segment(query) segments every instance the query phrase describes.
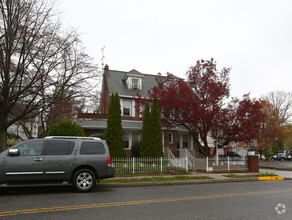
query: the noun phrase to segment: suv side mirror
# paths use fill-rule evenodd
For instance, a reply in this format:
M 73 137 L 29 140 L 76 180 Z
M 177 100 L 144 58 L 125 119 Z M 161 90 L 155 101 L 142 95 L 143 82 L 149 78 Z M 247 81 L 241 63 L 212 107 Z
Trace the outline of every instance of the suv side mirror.
M 8 154 L 10 156 L 19 156 L 19 150 L 17 149 L 9 149 Z

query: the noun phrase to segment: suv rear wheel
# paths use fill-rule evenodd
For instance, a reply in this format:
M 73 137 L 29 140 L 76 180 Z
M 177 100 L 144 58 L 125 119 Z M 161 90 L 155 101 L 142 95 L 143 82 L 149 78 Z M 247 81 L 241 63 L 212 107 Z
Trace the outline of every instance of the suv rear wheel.
M 73 185 L 76 191 L 77 190 L 79 192 L 89 192 L 93 190 L 95 188 L 96 184 L 96 177 L 93 171 L 92 171 L 88 169 L 82 169 L 75 172 L 75 173 L 73 177 Z

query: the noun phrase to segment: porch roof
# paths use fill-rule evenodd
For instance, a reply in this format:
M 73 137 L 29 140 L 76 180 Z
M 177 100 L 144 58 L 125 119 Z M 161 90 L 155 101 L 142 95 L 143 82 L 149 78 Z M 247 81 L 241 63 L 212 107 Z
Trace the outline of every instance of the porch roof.
M 85 118 L 78 118 L 77 120 L 77 124 L 81 125 L 84 129 L 105 129 L 107 126 L 107 119 L 103 119 Z M 128 130 L 126 129 L 133 130 L 142 130 L 143 124 L 143 122 L 141 121 L 127 120 L 122 120 L 122 125 L 123 129 Z M 173 128 L 166 127 L 162 127 L 162 130 L 176 130 L 182 132 L 187 132 L 189 131 L 182 126 L 178 126 L 180 127 L 171 127 Z
M 107 126 L 107 119 L 90 119 L 88 118 L 84 119 L 79 119 L 81 118 L 77 119 L 77 123 L 86 129 L 105 129 Z M 142 130 L 142 125 L 143 125 L 142 121 L 132 121 L 122 120 L 122 125 L 123 129 L 131 129 Z

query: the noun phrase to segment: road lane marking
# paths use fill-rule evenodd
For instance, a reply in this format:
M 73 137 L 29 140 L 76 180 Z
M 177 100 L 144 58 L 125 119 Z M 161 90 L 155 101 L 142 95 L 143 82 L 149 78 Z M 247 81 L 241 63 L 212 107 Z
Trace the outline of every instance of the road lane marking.
M 206 199 L 219 198 L 223 198 L 239 196 L 251 196 L 255 195 L 276 194 L 290 192 L 292 191 L 292 190 L 274 190 L 272 191 L 264 191 L 254 192 L 240 193 L 220 194 L 200 196 L 194 196 L 174 198 L 167 198 L 147 200 L 129 201 L 123 202 L 101 203 L 97 204 L 79 205 L 68 206 L 56 207 L 46 208 L 30 209 L 24 210 L 8 211 L 0 212 L 0 217 L 16 215 L 21 215 L 41 213 L 50 212 L 54 212 L 65 211 L 85 209 L 98 208 L 110 207 L 125 206 L 135 205 L 148 204 L 160 203 L 173 202 L 185 201 L 194 200 Z

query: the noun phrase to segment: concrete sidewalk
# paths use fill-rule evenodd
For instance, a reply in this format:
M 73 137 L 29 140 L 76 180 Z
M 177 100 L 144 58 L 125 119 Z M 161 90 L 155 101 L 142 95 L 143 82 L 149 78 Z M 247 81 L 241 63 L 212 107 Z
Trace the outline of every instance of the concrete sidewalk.
M 259 172 L 262 173 L 272 173 L 277 174 L 277 175 L 285 178 L 286 179 L 291 179 L 292 177 L 292 171 L 283 171 L 279 170 L 267 169 L 260 169 Z
M 284 171 L 265 169 L 261 169 L 260 168 L 259 173 L 252 172 L 236 173 L 238 175 L 244 175 L 242 176 L 251 175 L 256 175 L 260 173 L 268 173 L 275 174 L 282 177 L 287 178 L 292 178 L 292 171 Z M 224 176 L 225 175 L 231 174 L 229 173 L 207 173 L 193 172 L 192 174 L 182 175 L 183 176 L 188 176 L 192 177 L 201 176 L 206 176 L 217 180 L 232 179 Z M 142 178 L 149 177 L 147 178 L 158 177 L 156 176 L 132 176 L 130 177 L 116 177 L 113 179 L 129 179 Z M 164 175 L 160 177 L 168 177 L 170 178 L 176 176 L 181 176 L 179 175 Z
M 275 174 L 286 179 L 292 179 L 292 171 L 284 171 L 269 169 L 260 169 L 259 172 L 260 173 L 266 173 Z M 231 173 L 217 173 L 219 174 L 215 173 L 195 173 L 191 175 L 206 176 L 216 179 L 230 179 L 230 178 L 223 176 Z M 250 172 L 247 172 L 243 173 L 235 173 L 238 175 L 244 175 L 242 176 L 249 175 L 254 175 L 258 174 L 258 173 Z
M 261 181 L 257 178 L 259 177 L 243 178 L 230 178 L 223 176 L 231 173 L 205 173 L 193 172 L 192 174 L 184 175 L 182 176 L 197 177 L 206 176 L 212 178 L 212 179 L 187 180 L 185 181 L 175 181 L 153 182 L 138 182 L 116 183 L 107 183 L 99 184 L 100 187 L 125 187 L 144 186 L 148 186 L 171 185 L 175 185 L 192 184 L 215 183 L 238 182 L 257 181 Z M 284 171 L 272 170 L 260 169 L 259 173 L 266 173 L 276 174 L 281 177 L 284 177 L 285 180 L 292 180 L 292 172 L 290 171 Z M 180 176 L 178 175 L 169 175 L 165 176 L 143 176 L 121 177 L 116 177 L 112 179 L 134 179 L 147 178 L 164 177 L 168 177 L 170 178 L 176 176 Z M 249 175 L 257 175 L 258 173 L 250 172 L 246 172 L 244 173 L 235 173 L 238 175 L 244 175 L 242 176 Z

